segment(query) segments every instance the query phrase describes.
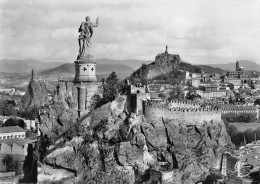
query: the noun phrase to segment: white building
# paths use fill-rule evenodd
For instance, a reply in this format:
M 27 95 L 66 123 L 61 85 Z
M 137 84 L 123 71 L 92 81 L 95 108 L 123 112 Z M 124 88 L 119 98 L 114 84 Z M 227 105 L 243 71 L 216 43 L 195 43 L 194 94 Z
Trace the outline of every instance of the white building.
M 11 140 L 0 140 L 0 154 L 7 154 L 22 155 L 26 156 L 27 154 L 27 149 L 29 144 L 33 144 L 34 145 L 37 140 L 25 139 L 13 139 Z
M 18 126 L 10 126 L 6 127 L 0 127 L 0 140 L 3 139 L 24 139 L 25 137 L 25 130 Z

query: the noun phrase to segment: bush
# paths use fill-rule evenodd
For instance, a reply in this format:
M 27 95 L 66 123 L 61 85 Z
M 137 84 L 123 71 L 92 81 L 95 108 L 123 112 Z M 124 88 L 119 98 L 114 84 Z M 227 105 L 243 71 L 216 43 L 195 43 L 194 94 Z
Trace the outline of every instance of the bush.
M 15 171 L 16 175 L 22 174 L 22 165 L 20 161 L 19 160 L 15 160 L 14 162 L 13 171 Z
M 118 86 L 118 80 L 117 76 L 115 72 L 112 72 L 108 78 L 107 77 L 106 82 L 103 87 L 103 97 L 105 102 L 113 101 L 116 97 L 118 93 L 117 84 Z
M 8 172 L 13 171 L 13 166 L 14 160 L 12 156 L 13 155 L 6 155 L 2 161 L 2 162 L 6 167 L 6 171 Z
M 14 171 L 16 175 L 18 175 L 22 173 L 22 166 L 20 160 L 16 159 L 15 161 L 14 158 L 13 159 L 12 155 L 6 155 L 2 161 L 2 163 L 6 166 L 6 170 L 7 172 L 11 172 Z
M 6 127 L 9 126 L 18 126 L 24 129 L 26 129 L 26 124 L 22 119 L 14 118 L 9 118 L 2 126 Z
M 241 122 L 248 123 L 252 122 L 256 120 L 256 114 L 241 113 L 237 114 L 239 113 L 229 113 L 227 114 L 223 114 L 222 117 L 221 117 L 224 122 Z
M 31 108 L 24 111 L 18 111 L 18 116 L 26 119 L 33 120 L 38 117 L 38 108 L 35 106 Z
M 104 100 L 99 94 L 95 94 L 91 97 L 91 101 L 89 109 L 90 111 L 99 107 L 103 105 L 104 104 Z
M 245 143 L 243 142 L 246 141 L 246 143 L 250 143 L 256 140 L 260 140 L 260 128 L 256 129 L 257 130 L 247 129 L 246 131 L 240 132 L 238 130 L 235 126 L 231 125 L 228 125 L 227 129 L 227 133 L 228 133 L 230 137 L 232 142 L 236 147 L 237 148 Z

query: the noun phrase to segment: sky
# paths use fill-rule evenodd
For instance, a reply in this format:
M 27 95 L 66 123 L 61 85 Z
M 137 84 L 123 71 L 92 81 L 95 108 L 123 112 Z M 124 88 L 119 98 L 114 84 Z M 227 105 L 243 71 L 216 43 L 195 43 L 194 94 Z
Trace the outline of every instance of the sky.
M 0 0 L 0 59 L 26 59 L 30 58 L 45 61 L 53 61 L 72 62 L 76 59 L 78 52 L 78 26 L 84 21 L 86 16 L 90 16 L 92 23 L 99 17 L 100 26 L 95 28 L 92 40 L 93 45 L 92 54 L 95 58 L 126 59 L 154 60 L 156 55 L 165 51 L 165 46 L 168 45 L 168 52 L 172 54 L 179 54 L 184 61 L 195 64 L 207 64 L 233 62 L 244 59 L 255 61 L 260 64 L 260 0 Z

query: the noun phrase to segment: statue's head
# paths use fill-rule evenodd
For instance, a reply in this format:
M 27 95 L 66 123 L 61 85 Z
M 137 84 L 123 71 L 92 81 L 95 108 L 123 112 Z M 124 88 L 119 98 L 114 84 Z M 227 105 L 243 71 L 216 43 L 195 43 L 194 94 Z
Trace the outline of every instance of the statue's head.
M 90 21 L 90 17 L 88 15 L 85 19 L 86 21 Z

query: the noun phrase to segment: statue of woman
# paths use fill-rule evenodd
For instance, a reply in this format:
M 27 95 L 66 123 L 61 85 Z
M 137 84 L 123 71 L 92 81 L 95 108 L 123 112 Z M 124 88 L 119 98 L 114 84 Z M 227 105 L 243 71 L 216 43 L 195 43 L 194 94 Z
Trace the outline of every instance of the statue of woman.
M 80 26 L 78 31 L 80 34 L 78 39 L 79 45 L 79 54 L 78 59 L 87 55 L 90 54 L 92 44 L 91 43 L 91 38 L 93 34 L 93 27 L 98 27 L 99 23 L 99 19 L 97 18 L 95 23 L 90 22 L 90 18 L 88 15 L 85 20 L 87 21 L 83 22 L 82 22 Z

